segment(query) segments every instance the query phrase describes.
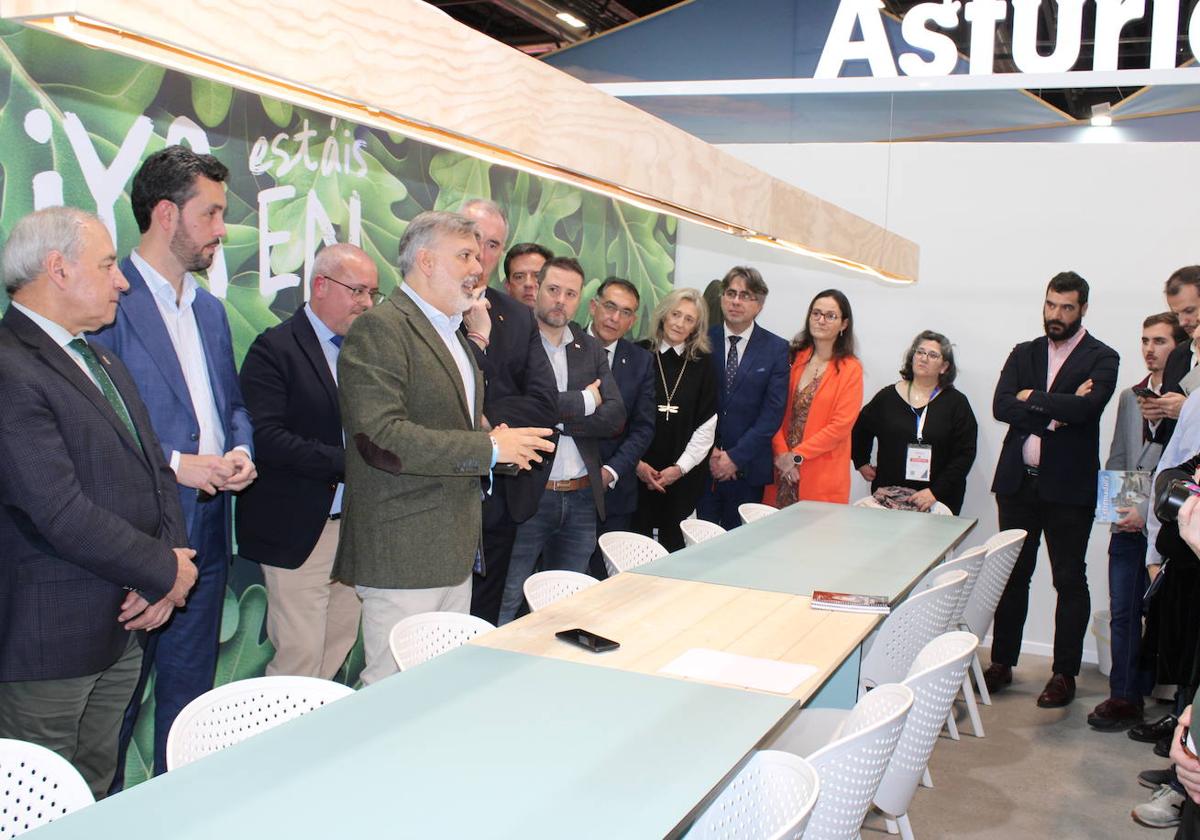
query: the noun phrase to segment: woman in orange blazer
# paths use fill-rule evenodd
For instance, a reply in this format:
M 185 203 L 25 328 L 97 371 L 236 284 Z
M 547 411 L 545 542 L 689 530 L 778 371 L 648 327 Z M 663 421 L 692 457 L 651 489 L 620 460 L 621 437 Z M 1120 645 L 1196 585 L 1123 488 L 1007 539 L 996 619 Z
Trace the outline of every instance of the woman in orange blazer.
M 847 297 L 839 290 L 825 290 L 816 295 L 809 307 L 807 325 L 793 341 L 794 358 L 789 383 L 789 394 L 782 425 L 773 438 L 776 482 L 765 490 L 764 502 L 781 508 L 803 499 L 848 504 L 851 479 L 851 433 L 863 401 L 862 367 L 854 352 L 851 308 Z

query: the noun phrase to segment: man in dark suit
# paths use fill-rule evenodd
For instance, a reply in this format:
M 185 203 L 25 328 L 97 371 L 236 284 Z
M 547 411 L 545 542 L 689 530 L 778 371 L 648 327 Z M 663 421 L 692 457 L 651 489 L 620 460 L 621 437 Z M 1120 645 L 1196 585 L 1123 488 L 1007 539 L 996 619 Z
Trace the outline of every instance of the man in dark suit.
M 653 359 L 650 353 L 624 338 L 636 320 L 641 297 L 633 284 L 621 278 L 609 277 L 602 283 L 589 303 L 591 322 L 587 332 L 605 348 L 610 368 L 626 408 L 626 424 L 621 434 L 600 440 L 600 454 L 603 466 L 605 518 L 597 523 L 597 535 L 612 531 L 630 531 L 638 493 L 636 467 L 649 445 L 655 432 L 654 375 Z M 597 546 L 590 563 L 590 574 L 601 579 L 608 575 L 602 555 Z
M 58 752 L 79 770 L 97 799 L 105 795 L 116 771 L 120 721 L 137 685 L 143 652 L 133 633 L 159 627 L 180 606 L 197 578 L 172 474 L 164 458 L 145 407 L 124 364 L 101 348 L 94 349 L 82 336 L 111 322 L 126 282 L 116 266 L 116 254 L 108 231 L 97 218 L 78 209 L 57 207 L 36 212 L 15 224 L 5 249 L 4 276 L 11 303 L 0 325 L 0 737 L 31 741 Z
M 996 611 L 991 665 L 985 674 L 989 690 L 998 690 L 1012 681 L 1012 667 L 1017 664 L 1028 603 L 1030 581 L 1035 568 L 1040 537 L 1044 531 L 1057 596 L 1053 674 L 1037 701 L 1041 708 L 1063 707 L 1073 701 L 1090 607 L 1084 559 L 1096 502 L 1096 475 L 1099 468 L 1099 419 L 1116 386 L 1119 354 L 1081 328 L 1088 303 L 1088 283 L 1075 272 L 1063 272 L 1050 279 L 1044 302 L 1044 336 L 1015 346 L 1006 361 L 995 390 L 993 412 L 996 419 L 1009 425 L 991 487 L 997 498 L 1000 529 L 1024 529 L 1028 534 Z
M 620 433 L 627 418 L 620 391 L 610 371 L 606 352 L 600 343 L 570 323 L 578 308 L 584 280 L 583 269 L 574 258 L 556 257 L 546 262 L 539 274 L 539 289 L 535 311 L 544 351 L 554 372 L 558 393 L 558 416 L 555 423 L 560 432 L 553 461 L 548 470 L 534 470 L 544 477 L 546 490 L 534 515 L 519 525 L 509 567 L 499 622 L 512 621 L 523 603 L 523 584 L 541 557 L 543 568 L 585 572 L 595 547 L 597 519 L 605 520 L 605 483 L 600 453 L 600 441 Z
M 463 315 L 463 328 L 484 377 L 484 425 L 490 427 L 551 427 L 558 421 L 557 394 L 554 375 L 542 347 L 532 310 L 504 292 L 486 286 L 501 256 L 508 230 L 503 211 L 492 201 L 473 199 L 463 205 L 462 214 L 476 223 L 480 236 L 480 265 L 477 293 L 482 299 Z M 473 582 L 471 613 L 493 623 L 498 620 L 517 524 L 528 519 L 536 511 L 545 487 L 545 475 L 526 469 L 515 476 L 495 475 L 483 505 L 483 551 Z
M 757 268 L 736 265 L 722 278 L 720 304 L 724 321 L 708 330 L 713 352 L 711 357 L 719 387 L 716 441 L 710 457 L 711 480 L 697 506 L 697 516 L 730 529 L 740 527 L 739 505 L 761 502 L 765 486 L 773 481 L 772 437 L 782 424 L 789 378 L 788 341 L 755 324 L 769 290 Z
M 297 675 L 331 679 L 338 671 L 357 638 L 360 604 L 352 586 L 330 578 L 339 537 L 345 456 L 337 387 L 337 361 L 342 341 L 355 320 L 372 307 L 379 291 L 377 266 L 360 247 L 340 242 L 322 249 L 314 260 L 309 301 L 290 318 L 260 335 L 250 348 L 241 368 L 241 385 L 253 422 L 258 479 L 239 498 L 235 514 L 239 554 L 262 565 L 268 600 L 266 629 L 276 653 L 266 668 L 267 675 Z
M 129 285 L 113 324 L 95 337 L 126 363 L 145 401 L 166 458 L 174 470 L 191 546 L 196 549 L 199 580 L 186 608 L 149 639 L 143 666 L 143 681 L 155 666 L 155 773 L 165 771 L 165 740 L 172 722 L 183 706 L 212 687 L 218 651 L 218 634 L 231 555 L 231 493 L 245 489 L 257 475 L 251 458 L 252 428 L 238 383 L 228 322 L 222 302 L 202 288 L 192 272 L 207 270 L 224 234 L 226 167 L 210 155 L 198 155 L 182 146 L 171 146 L 148 157 L 132 180 L 131 204 L 142 237 L 136 250 L 120 265 Z M 140 705 L 140 690 L 130 707 L 122 733 L 122 745 L 128 744 Z
M 411 220 L 399 245 L 399 267 L 405 281 L 390 297 L 358 319 L 339 356 L 339 396 L 347 442 L 345 507 L 333 577 L 354 584 L 363 602 L 362 620 L 366 665 L 361 678 L 369 685 L 398 670 L 387 641 L 394 624 L 414 614 L 431 611 L 469 611 L 473 569 L 481 543 L 480 483 L 499 461 L 525 468 L 553 449 L 550 428 L 483 428 L 483 378 L 459 330 L 461 314 L 476 303 L 479 244 L 473 222 L 457 214 L 429 211 Z

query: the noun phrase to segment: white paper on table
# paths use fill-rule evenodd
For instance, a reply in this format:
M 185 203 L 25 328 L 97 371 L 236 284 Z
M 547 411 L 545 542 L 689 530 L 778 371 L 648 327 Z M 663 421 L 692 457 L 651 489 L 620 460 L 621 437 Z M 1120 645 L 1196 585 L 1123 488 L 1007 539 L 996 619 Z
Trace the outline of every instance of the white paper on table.
M 728 653 L 723 651 L 693 647 L 660 669 L 658 673 L 788 695 L 818 671 L 814 665 L 792 663 Z

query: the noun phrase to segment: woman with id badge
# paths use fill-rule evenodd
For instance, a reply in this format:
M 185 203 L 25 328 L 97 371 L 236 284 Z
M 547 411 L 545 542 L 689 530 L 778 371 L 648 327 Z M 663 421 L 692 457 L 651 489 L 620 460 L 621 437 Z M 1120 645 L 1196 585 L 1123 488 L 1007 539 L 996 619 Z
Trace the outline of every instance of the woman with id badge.
M 939 501 L 957 515 L 963 503 L 967 477 L 976 456 L 977 423 L 966 396 L 953 387 L 956 371 L 951 344 L 945 336 L 928 330 L 919 334 L 908 349 L 900 372 L 901 380 L 880 390 L 862 410 L 852 433 L 852 457 L 855 467 L 871 483 L 872 493 L 887 506 L 928 511 Z M 877 443 L 876 464 L 871 463 L 872 447 Z

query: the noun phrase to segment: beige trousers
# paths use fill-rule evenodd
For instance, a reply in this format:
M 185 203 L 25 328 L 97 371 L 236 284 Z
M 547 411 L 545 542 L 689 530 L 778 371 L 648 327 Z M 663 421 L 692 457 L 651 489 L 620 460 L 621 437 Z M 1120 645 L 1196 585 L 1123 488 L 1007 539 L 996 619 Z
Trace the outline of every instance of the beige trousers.
M 275 648 L 275 655 L 266 668 L 267 676 L 284 675 L 309 676 L 329 679 L 336 675 L 357 638 L 361 605 L 353 587 L 330 578 L 339 538 L 340 520 L 330 520 L 326 525 L 314 549 L 305 562 L 295 570 L 262 565 L 267 593 L 268 608 L 266 624 L 268 637 Z
M 356 590 L 362 599 L 362 607 L 365 667 L 361 676 L 365 686 L 398 672 L 399 668 L 391 652 L 389 638 L 392 628 L 402 619 L 424 612 L 441 611 L 466 613 L 470 611 L 472 579 L 470 575 L 461 583 L 451 587 L 403 590 L 357 586 Z

